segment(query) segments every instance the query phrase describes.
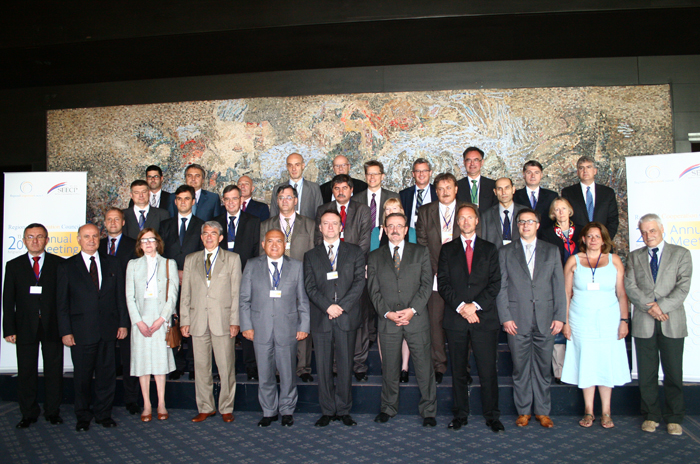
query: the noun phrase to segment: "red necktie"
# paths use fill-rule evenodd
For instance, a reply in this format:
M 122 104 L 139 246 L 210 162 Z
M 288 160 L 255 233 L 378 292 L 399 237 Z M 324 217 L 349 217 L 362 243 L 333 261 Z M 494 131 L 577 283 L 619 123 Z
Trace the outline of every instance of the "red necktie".
M 33 257 L 32 259 L 34 260 L 33 269 L 37 282 L 38 282 L 40 275 L 40 270 L 39 263 L 40 257 Z
M 465 251 L 468 270 L 469 274 L 471 274 L 472 262 L 473 254 L 473 250 L 471 246 L 471 240 L 465 240 L 466 244 L 466 251 Z
M 109 254 L 113 256 L 115 255 L 115 244 L 116 240 L 115 238 L 111 238 L 110 241 L 110 245 Z
M 345 206 L 341 206 L 341 212 L 340 212 L 342 227 L 343 233 L 344 231 L 344 227 L 346 220 L 346 208 Z M 340 239 L 342 241 L 344 241 L 344 232 Z
M 246 211 L 247 203 L 249 201 L 244 201 L 242 206 L 241 209 L 241 210 L 245 212 Z

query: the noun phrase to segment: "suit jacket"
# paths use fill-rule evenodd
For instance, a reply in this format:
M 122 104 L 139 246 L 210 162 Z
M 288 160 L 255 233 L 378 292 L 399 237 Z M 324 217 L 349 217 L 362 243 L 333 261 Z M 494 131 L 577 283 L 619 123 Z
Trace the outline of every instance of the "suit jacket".
M 163 257 L 175 260 L 178 270 L 183 270 L 187 255 L 204 249 L 201 239 L 201 228 L 204 223 L 202 219 L 192 215 L 188 224 L 182 245 L 180 245 L 179 234 L 180 220 L 177 214 L 175 217 L 163 221 L 161 225 L 161 236 L 165 244 L 164 249 Z
M 381 187 L 381 194 L 380 203 L 377 207 L 377 212 L 379 217 L 379 221 L 380 225 L 383 224 L 384 214 L 384 205 L 387 199 L 392 198 L 399 198 L 398 194 L 387 189 Z M 371 198 L 371 192 L 367 189 L 357 194 L 353 195 L 352 200 L 356 201 L 369 207 L 368 203 L 368 199 Z M 373 229 L 375 226 L 373 223 L 372 225 Z M 370 211 L 371 214 L 371 208 Z
M 330 203 L 333 199 L 332 180 L 321 185 L 320 188 L 322 196 L 322 200 L 323 204 Z M 368 188 L 367 182 L 355 178 L 351 178 L 353 183 L 353 195 L 357 195 Z
M 205 222 L 211 220 L 215 217 L 220 215 L 222 210 L 220 196 L 216 193 L 207 191 L 202 188 L 199 200 L 193 207 L 193 214 L 201 219 Z
M 115 256 L 119 261 L 125 275 L 127 268 L 129 261 L 136 258 L 135 248 L 136 244 L 135 239 L 128 237 L 123 233 L 117 247 Z M 101 253 L 108 254 L 110 237 L 101 238 L 98 250 Z
M 625 287 L 629 300 L 634 306 L 632 325 L 632 337 L 649 338 L 653 335 L 656 320 L 648 314 L 647 304 L 656 301 L 662 312 L 668 315 L 669 319 L 661 324 L 663 335 L 670 338 L 682 338 L 688 335 L 684 302 L 689 292 L 692 275 L 692 258 L 688 249 L 665 242 L 663 251 L 660 259 L 656 282 L 654 282 L 651 272 L 649 260 L 649 252 L 646 246 L 629 253 L 625 274 Z
M 554 225 L 553 225 L 543 231 L 541 226 L 538 232 L 538 239 L 541 232 L 541 240 L 545 241 L 554 245 L 558 248 L 560 255 L 562 266 L 565 266 L 567 259 L 565 252 L 564 241 L 558 236 L 556 234 L 554 230 Z M 575 248 L 569 257 L 579 252 L 578 244 L 580 229 L 574 225 L 574 233 L 572 238 L 575 245 Z
M 465 331 L 469 329 L 485 331 L 497 330 L 500 326 L 496 304 L 496 299 L 501 286 L 501 276 L 498 253 L 495 245 L 476 236 L 472 262 L 472 273 L 468 274 L 465 252 L 460 238 L 447 243 L 442 247 L 439 258 L 437 279 L 439 293 L 445 301 L 443 328 L 447 330 L 454 330 Z M 475 302 L 483 309 L 477 313 L 480 321 L 472 325 L 456 311 L 462 302 L 468 303 Z
M 400 191 L 399 195 L 405 215 L 409 218 L 409 223 L 412 214 L 416 214 L 413 212 L 414 198 L 416 193 L 415 184 L 409 187 Z M 435 188 L 433 184 L 429 184 L 431 202 L 437 201 L 437 194 Z
M 96 289 L 81 253 L 67 259 L 60 264 L 58 271 L 57 297 L 59 333 L 62 336 L 73 334 L 76 345 L 96 344 L 102 339 L 108 341 L 116 340 L 118 329 L 130 327 L 125 298 L 125 276 L 118 258 L 98 252 L 102 277 L 99 290 Z
M 371 220 L 371 212 L 369 207 L 356 201 L 350 200 L 346 206 L 346 220 L 344 230 L 344 239 L 346 242 L 358 245 L 364 251 L 366 260 L 369 253 L 372 227 Z M 338 211 L 336 200 L 320 206 L 316 214 L 315 234 L 314 243 L 317 245 L 322 244 L 323 238 L 319 228 L 322 214 L 328 210 Z
M 46 251 L 38 284 L 42 289 L 42 294 L 30 294 L 29 287 L 37 285 L 37 281 L 27 252 L 7 262 L 4 277 L 3 306 L 3 336 L 17 335 L 16 344 L 35 343 L 39 324 L 41 323 L 47 340 L 60 341 L 58 325 L 56 291 L 57 293 L 57 275 L 58 269 L 63 259 Z
M 549 217 L 549 212 L 552 201 L 557 198 L 558 194 L 554 191 L 540 187 L 539 197 L 535 209 L 540 215 L 540 228 L 538 231 L 538 238 L 542 238 L 543 231 L 553 226 L 553 222 Z M 527 196 L 527 190 L 524 186 L 523 188 L 516 190 L 513 199 L 515 203 L 531 208 L 530 200 Z
M 305 253 L 314 247 L 315 222 L 313 219 L 297 214 L 295 220 L 290 239 L 290 257 L 303 262 Z M 281 230 L 279 215 L 270 218 L 263 222 L 260 227 L 259 242 L 262 243 L 266 234 L 272 229 Z
M 126 274 L 125 289 L 127 307 L 132 327 L 142 320 L 142 313 L 145 301 L 144 296 L 146 287 L 146 283 L 150 276 L 148 273 L 147 256 L 130 261 Z M 175 261 L 157 255 L 157 266 L 156 277 L 158 294 L 157 298 L 161 316 L 166 322 L 170 323 L 170 316 L 174 314 L 179 290 L 178 270 Z M 168 291 L 166 302 L 166 287 Z M 151 320 L 147 324 L 152 324 Z
M 491 207 L 499 203 L 494 191 L 495 187 L 495 181 L 482 175 L 480 179 L 479 191 L 478 195 L 479 199 L 478 209 L 479 207 L 479 213 L 483 213 Z M 458 181 L 457 186 L 458 186 L 457 199 L 459 202 L 471 203 L 471 184 L 468 176 Z
M 241 262 L 237 254 L 219 248 L 217 257 L 211 271 L 211 279 L 209 287 L 206 282 L 205 259 L 206 250 L 189 254 L 185 260 L 180 297 L 180 326 L 190 326 L 190 335 L 195 336 L 203 336 L 208 329 L 215 336 L 230 335 L 230 325 L 239 326 L 239 290 L 241 279 Z
M 296 343 L 296 332 L 310 333 L 310 326 L 309 302 L 304 286 L 304 277 L 303 262 L 284 256 L 280 278 L 281 298 L 271 298 L 269 293 L 272 287 L 266 254 L 250 259 L 244 272 L 241 284 L 240 301 L 241 331 L 254 330 L 254 343 L 269 344 L 273 343 L 283 345 L 290 345 Z
M 595 203 L 594 208 L 593 221 L 599 222 L 606 226 L 612 240 L 616 236 L 619 224 L 619 215 L 615 191 L 608 187 L 594 182 L 595 196 Z M 571 204 L 573 209 L 573 213 L 572 220 L 576 226 L 581 228 L 589 223 L 585 199 L 579 182 L 562 190 L 562 197 L 566 198 Z
M 245 212 L 253 215 L 259 218 L 261 223 L 266 220 L 270 217 L 270 213 L 269 208 L 267 204 L 251 199 L 246 206 Z
M 238 254 L 241 260 L 242 269 L 244 270 L 248 259 L 255 257 L 259 255 L 259 246 L 260 242 L 258 240 L 260 228 L 260 219 L 254 215 L 241 211 L 236 229 L 236 238 L 233 250 L 229 250 L 227 241 L 228 233 L 227 213 L 225 210 L 222 215 L 218 216 L 214 219 L 221 224 L 224 232 L 224 238 L 220 244 L 221 248 L 231 251 Z
M 518 334 L 529 334 L 532 330 L 534 312 L 539 333 L 546 335 L 551 333 L 552 321 L 566 322 L 566 310 L 567 304 L 563 272 L 559 252 L 555 246 L 542 240 L 536 240 L 534 271 L 532 279 L 527 264 L 525 250 L 520 239 L 518 239 L 499 249 L 499 263 L 501 274 L 501 285 L 497 300 L 498 315 L 500 322 L 515 321 Z
M 383 316 L 388 312 L 393 312 L 412 307 L 416 312 L 408 325 L 403 327 L 406 332 L 413 333 L 430 330 L 427 302 L 432 293 L 433 276 L 428 248 L 404 241 L 404 249 L 398 273 L 395 268 L 391 246 L 382 246 L 370 253 L 367 268 L 367 285 L 370 298 L 378 314 L 378 330 L 382 333 L 396 333 L 403 330 L 394 323 Z
M 323 204 L 322 196 L 318 184 L 304 178 L 300 201 L 298 205 L 298 214 L 308 217 L 313 217 L 316 212 L 317 208 Z M 277 203 L 277 196 L 279 187 L 291 185 L 291 181 L 287 181 L 276 185 L 273 189 L 272 192 L 270 208 L 270 216 L 272 217 L 279 216 L 279 209 Z
M 174 203 L 175 199 L 174 193 L 167 192 L 161 189 L 161 195 L 160 199 L 159 208 L 167 210 L 171 218 L 177 214 L 177 210 Z M 133 200 L 129 200 L 128 208 L 133 208 L 134 205 Z M 149 193 L 149 202 L 150 200 L 150 191 Z
M 125 223 L 121 233 L 135 240 L 138 236 L 141 230 L 139 227 L 137 218 L 133 208 L 127 208 L 123 210 Z M 160 222 L 170 218 L 170 215 L 167 210 L 159 208 L 150 207 L 144 226 L 144 228 L 153 228 L 156 232 L 160 232 Z
M 365 255 L 359 246 L 340 241 L 337 251 L 336 269 L 338 273 L 338 279 L 328 280 L 327 274 L 333 271 L 327 252 L 323 244 L 316 246 L 304 255 L 304 277 L 305 289 L 310 302 L 310 309 L 311 331 L 316 332 L 331 332 L 334 324 L 344 331 L 353 331 L 358 329 L 362 322 L 360 298 L 365 286 Z M 343 309 L 343 313 L 338 317 L 332 320 L 328 318 L 327 309 L 333 304 L 337 304 Z
M 480 237 L 496 245 L 497 249 L 503 248 L 503 232 L 499 209 L 499 203 L 488 209 L 481 215 L 481 219 Z M 519 211 L 526 207 L 515 203 L 513 205 L 513 213 L 511 218 L 511 241 L 519 240 L 519 231 L 515 219 Z
M 439 201 L 434 201 L 421 207 L 418 212 L 418 218 L 416 222 L 416 233 L 417 243 L 427 247 L 429 251 L 433 275 L 437 274 L 438 266 L 438 259 L 442 246 L 441 231 L 442 229 L 439 208 Z M 453 216 L 453 240 L 459 237 L 461 233 L 455 217 L 457 212 Z M 457 201 L 455 208 L 460 205 Z

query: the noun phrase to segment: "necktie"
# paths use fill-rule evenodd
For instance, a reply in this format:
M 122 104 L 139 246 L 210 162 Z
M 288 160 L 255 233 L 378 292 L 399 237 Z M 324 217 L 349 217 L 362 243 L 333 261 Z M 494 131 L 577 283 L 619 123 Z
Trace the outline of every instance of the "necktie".
M 241 209 L 241 210 L 245 212 L 246 210 L 247 205 L 248 201 L 244 201 L 242 206 Z
M 33 269 L 37 282 L 38 282 L 40 276 L 40 272 L 39 263 L 40 257 L 33 257 L 32 259 L 34 260 Z
M 370 205 L 371 214 L 371 218 L 373 227 L 376 227 L 377 211 L 376 197 L 376 193 L 372 193 L 372 197 Z
M 652 275 L 654 282 L 656 282 L 658 271 L 658 255 L 657 257 L 658 248 L 654 248 L 650 251 L 652 251 L 652 257 L 650 262 L 650 266 Z
M 531 192 L 531 203 L 532 209 L 535 209 L 537 204 L 537 199 L 534 192 Z
M 145 223 L 146 220 L 145 215 L 145 210 L 139 210 L 140 214 L 139 223 L 138 223 L 140 231 L 141 230 L 143 230 Z
M 588 215 L 589 222 L 593 221 L 594 206 L 593 197 L 590 191 L 590 187 L 587 187 L 586 192 L 586 207 Z
M 422 206 L 424 199 L 425 189 L 419 189 L 418 191 L 418 195 L 416 201 L 416 209 L 415 213 L 417 216 L 417 213 L 418 209 Z
M 471 195 L 471 202 L 474 204 L 478 204 L 478 191 L 477 180 L 472 180 Z
M 471 240 L 465 240 L 466 244 L 466 248 L 465 252 L 468 270 L 468 273 L 471 274 L 472 263 L 473 255 L 473 250 L 471 246 Z
M 273 262 L 274 269 L 273 278 L 273 288 L 276 289 L 279 287 L 280 279 L 280 274 L 279 270 L 277 266 L 278 262 Z
M 195 215 L 196 215 L 198 202 L 199 201 L 199 197 L 195 194 L 195 202 L 192 208 L 192 214 Z
M 526 244 L 526 254 L 527 264 L 531 278 L 533 277 L 534 264 L 534 260 L 532 257 L 532 244 Z
M 301 195 L 299 195 L 298 188 L 298 184 L 294 183 L 292 185 L 295 190 L 297 190 L 298 198 L 298 200 L 296 208 L 296 212 L 299 213 L 300 209 L 301 199 Z
M 399 272 L 400 268 L 400 263 L 401 259 L 398 250 L 399 250 L 399 246 L 395 246 L 394 249 L 393 259 L 395 268 L 397 273 Z
M 333 249 L 334 245 L 329 245 L 328 256 L 329 259 L 331 263 L 333 271 L 337 270 L 336 269 L 335 252 L 334 254 Z
M 90 270 L 89 268 L 90 275 L 95 286 L 99 291 L 99 277 L 97 268 L 94 255 L 90 259 Z
M 155 194 L 151 193 L 151 198 L 150 205 L 153 207 L 158 207 L 157 202 L 157 198 Z
M 232 216 L 230 217 L 229 217 L 228 238 L 228 242 L 235 242 L 236 231 L 235 228 L 234 217 Z
M 504 209 L 504 213 L 505 217 L 503 223 L 503 230 L 502 232 L 503 240 L 511 240 L 511 222 L 509 216 L 509 211 Z
M 187 218 L 181 218 L 181 224 L 179 232 L 179 241 L 181 246 L 182 246 L 184 242 L 184 238 L 186 234 L 186 224 Z
M 111 238 L 110 241 L 110 245 L 109 254 L 113 256 L 115 256 L 116 252 L 116 238 Z
M 211 270 L 212 264 L 211 259 L 212 253 L 207 253 L 205 270 L 207 279 L 209 282 L 211 279 Z
M 285 250 L 284 254 L 287 256 L 290 256 L 291 248 L 286 246 L 287 243 L 290 243 L 291 235 L 291 233 L 290 218 L 284 218 L 286 222 L 285 231 Z
M 341 220 L 343 235 L 341 235 L 341 241 L 344 241 L 344 228 L 346 220 L 346 208 L 345 206 L 341 206 L 341 213 L 340 211 Z

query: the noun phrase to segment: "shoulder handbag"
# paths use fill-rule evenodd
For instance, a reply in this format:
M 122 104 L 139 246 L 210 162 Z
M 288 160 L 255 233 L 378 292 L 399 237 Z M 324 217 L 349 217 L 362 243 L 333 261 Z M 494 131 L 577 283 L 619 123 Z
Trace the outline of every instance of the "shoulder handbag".
M 181 347 L 182 335 L 180 330 L 179 321 L 177 314 L 173 314 L 172 317 L 170 326 L 168 328 L 166 335 L 166 341 L 167 345 L 171 348 L 175 348 L 179 349 Z M 166 297 L 165 301 L 168 302 L 169 282 L 169 260 L 166 259 L 166 275 L 167 279 L 166 286 Z

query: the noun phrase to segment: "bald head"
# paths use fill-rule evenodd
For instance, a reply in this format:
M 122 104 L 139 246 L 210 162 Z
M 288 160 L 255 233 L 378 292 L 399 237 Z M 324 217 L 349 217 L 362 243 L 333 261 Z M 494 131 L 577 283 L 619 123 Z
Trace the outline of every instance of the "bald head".
M 281 230 L 273 229 L 266 233 L 262 245 L 263 249 L 268 257 L 274 260 L 279 259 L 284 254 L 285 246 L 285 236 Z
M 97 251 L 99 246 L 100 234 L 99 229 L 93 224 L 85 224 L 78 229 L 78 243 L 81 247 L 82 251 L 90 255 L 94 255 Z
M 241 199 L 244 201 L 250 199 L 254 190 L 253 181 L 249 176 L 246 175 L 239 177 L 237 185 L 240 191 L 241 195 Z
M 494 192 L 496 195 L 500 204 L 505 208 L 509 208 L 512 203 L 514 192 L 512 180 L 508 178 L 503 177 L 496 180 L 495 185 Z
M 295 182 L 298 182 L 302 177 L 305 166 L 303 157 L 297 153 L 291 153 L 287 158 L 287 169 L 289 173 L 290 179 Z
M 333 168 L 335 175 L 344 174 L 348 175 L 351 167 L 349 161 L 344 155 L 339 155 L 334 158 L 333 163 Z

